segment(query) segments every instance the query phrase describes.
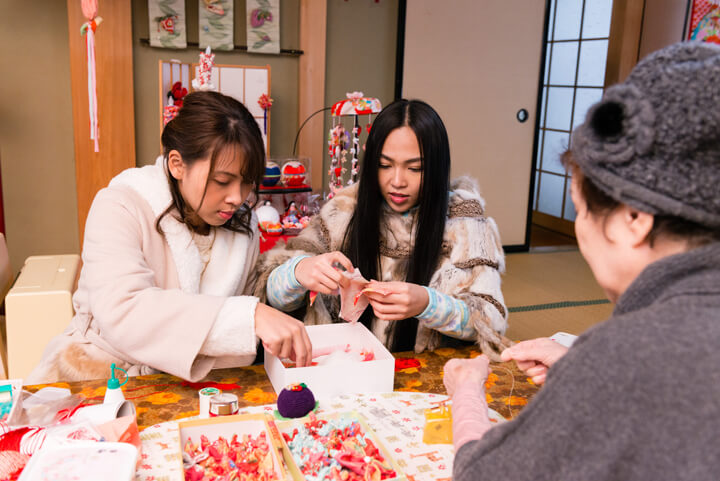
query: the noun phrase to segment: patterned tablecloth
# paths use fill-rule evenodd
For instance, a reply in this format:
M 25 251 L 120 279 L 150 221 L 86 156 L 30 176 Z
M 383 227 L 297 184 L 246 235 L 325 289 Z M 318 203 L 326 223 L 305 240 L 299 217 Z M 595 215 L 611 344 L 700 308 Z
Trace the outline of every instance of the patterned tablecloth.
M 326 411 L 355 410 L 366 416 L 371 426 L 404 465 L 409 480 L 451 478 L 452 454 L 450 445 L 426 445 L 422 443 L 423 410 L 430 406 L 430 402 L 446 399 L 446 392 L 442 380 L 442 367 L 450 358 L 471 358 L 480 354 L 474 346 L 461 348 L 445 348 L 419 354 L 408 352 L 394 354 L 396 359 L 394 386 L 395 392 L 381 395 L 363 395 L 343 396 L 327 404 L 321 403 L 320 408 Z M 214 386 L 238 396 L 242 412 L 273 411 L 276 396 L 261 364 L 242 368 L 215 370 L 202 382 L 191 383 L 167 374 L 132 377 L 123 388 L 126 399 L 132 400 L 136 407 L 138 424 L 143 442 L 143 462 L 138 472 L 138 479 L 150 481 L 181 479 L 173 476 L 170 465 L 179 471 L 177 452 L 169 440 L 177 438 L 176 423 L 166 422 L 197 416 L 199 403 L 197 391 L 203 387 Z M 514 417 L 538 389 L 513 363 L 493 363 L 486 387 L 488 404 L 495 419 Z M 84 396 L 88 403 L 101 403 L 105 392 L 105 379 L 86 382 L 45 384 L 26 387 L 31 392 L 46 386 L 66 387 Z

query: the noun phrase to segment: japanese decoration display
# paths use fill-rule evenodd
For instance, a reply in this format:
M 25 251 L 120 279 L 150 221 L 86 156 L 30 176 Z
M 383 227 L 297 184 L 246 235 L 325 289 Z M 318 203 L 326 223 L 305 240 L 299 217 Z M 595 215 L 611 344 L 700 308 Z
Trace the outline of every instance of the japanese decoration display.
M 280 181 L 281 173 L 280 166 L 279 168 L 278 164 L 272 161 L 266 161 L 265 171 L 262 183 L 263 187 L 272 187 L 276 185 Z
M 198 32 L 200 48 L 207 47 L 211 47 L 216 50 L 234 50 L 234 40 L 233 33 L 234 27 L 233 0 L 200 0 L 198 3 L 199 12 L 198 10 L 199 28 Z
M 368 115 L 366 130 L 370 133 L 372 114 L 380 113 L 382 106 L 378 98 L 364 97 L 363 92 L 346 93 L 347 99 L 335 103 L 331 110 L 332 124 L 328 139 L 328 150 L 331 160 L 331 164 L 329 172 L 330 181 L 328 198 L 333 197 L 337 191 L 343 187 L 343 174 L 347 171 L 345 167 L 348 151 L 351 156 L 350 176 L 346 185 L 351 185 L 358 181 L 358 158 L 360 147 L 360 135 L 363 129 L 360 124 L 360 115 Z M 349 133 L 342 121 L 342 117 L 350 117 L 352 121 L 352 126 Z
M 187 88 L 182 86 L 182 82 L 178 81 L 172 85 L 171 89 L 167 94 L 167 104 L 163 110 L 163 125 L 165 125 L 176 116 L 179 110 L 182 106 L 184 97 L 188 94 Z
M 694 0 L 693 2 L 688 39 L 692 40 L 697 40 L 707 42 L 720 44 L 720 0 Z
M 289 161 L 283 165 L 281 172 L 281 180 L 284 185 L 288 187 L 297 187 L 305 184 L 306 176 L 306 168 L 300 161 Z
M 187 48 L 187 43 L 185 23 L 185 4 L 184 0 L 148 0 L 150 46 L 155 47 L 182 49 Z
M 272 205 L 270 201 L 265 201 L 262 205 L 255 210 L 257 216 L 260 229 L 264 232 L 270 235 L 278 235 L 282 234 L 282 226 L 280 223 L 280 216 L 277 210 Z
M 215 86 L 212 82 L 212 71 L 214 64 L 214 59 L 215 55 L 211 53 L 211 48 L 208 46 L 205 51 L 200 53 L 199 62 L 198 74 L 192 81 L 192 85 L 193 89 L 201 91 L 207 91 L 216 90 Z
M 246 0 L 246 24 L 248 52 L 253 53 L 280 54 L 280 13 L 279 0 Z
M 272 105 L 274 100 L 265 93 L 263 93 L 258 100 L 259 105 L 263 111 L 263 127 L 264 129 L 263 133 L 267 134 L 268 113 Z
M 89 20 L 81 25 L 81 34 L 85 36 L 88 79 L 88 95 L 89 109 L 90 139 L 94 141 L 94 152 L 99 152 L 99 140 L 98 109 L 96 75 L 95 48 L 95 33 L 98 25 L 102 22 L 102 18 L 97 16 L 98 8 L 98 4 L 97 0 L 82 0 L 81 5 L 83 15 Z

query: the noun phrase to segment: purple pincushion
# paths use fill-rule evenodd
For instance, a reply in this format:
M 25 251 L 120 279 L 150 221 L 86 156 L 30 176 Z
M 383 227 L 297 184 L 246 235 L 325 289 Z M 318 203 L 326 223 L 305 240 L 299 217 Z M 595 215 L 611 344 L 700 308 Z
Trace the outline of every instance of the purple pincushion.
M 283 389 L 278 396 L 277 405 L 278 411 L 281 416 L 288 418 L 296 418 L 303 417 L 315 408 L 316 401 L 312 392 L 303 382 L 299 384 L 293 384 Z

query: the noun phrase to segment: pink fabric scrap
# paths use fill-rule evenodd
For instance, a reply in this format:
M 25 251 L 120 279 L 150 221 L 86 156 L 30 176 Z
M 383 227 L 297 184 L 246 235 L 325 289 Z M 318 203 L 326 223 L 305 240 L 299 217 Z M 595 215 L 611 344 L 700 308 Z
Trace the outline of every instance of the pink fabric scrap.
M 350 280 L 350 285 L 346 288 L 340 288 L 341 306 L 339 317 L 350 323 L 355 323 L 360 317 L 369 304 L 368 300 L 365 296 L 361 296 L 363 290 L 369 282 L 362 275 L 359 269 L 355 268 L 353 272 L 349 273 L 345 271 L 341 272 Z

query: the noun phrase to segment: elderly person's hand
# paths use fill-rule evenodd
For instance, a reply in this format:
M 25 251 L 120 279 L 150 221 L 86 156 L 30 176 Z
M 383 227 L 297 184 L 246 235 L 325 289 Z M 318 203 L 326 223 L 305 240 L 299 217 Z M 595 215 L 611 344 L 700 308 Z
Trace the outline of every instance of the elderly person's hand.
M 484 391 L 484 384 L 488 377 L 490 371 L 488 357 L 484 355 L 471 359 L 451 359 L 445 364 L 443 380 L 449 396 L 453 396 L 458 385 L 469 383 L 477 383 L 482 393 Z
M 515 360 L 519 368 L 527 374 L 531 378 L 534 383 L 539 385 L 545 382 L 548 369 L 567 352 L 568 348 L 548 338 L 538 338 L 533 340 L 523 341 L 518 343 L 503 351 L 500 358 L 504 361 Z

